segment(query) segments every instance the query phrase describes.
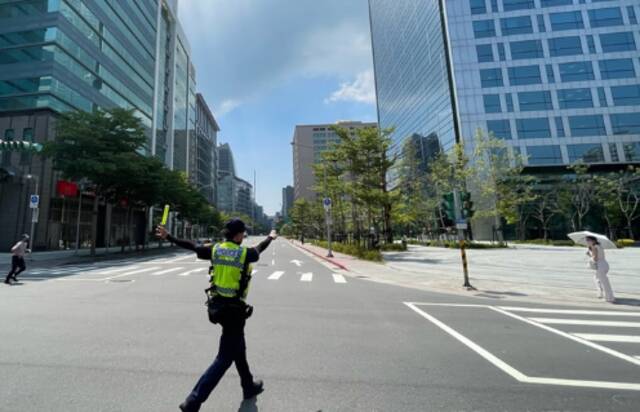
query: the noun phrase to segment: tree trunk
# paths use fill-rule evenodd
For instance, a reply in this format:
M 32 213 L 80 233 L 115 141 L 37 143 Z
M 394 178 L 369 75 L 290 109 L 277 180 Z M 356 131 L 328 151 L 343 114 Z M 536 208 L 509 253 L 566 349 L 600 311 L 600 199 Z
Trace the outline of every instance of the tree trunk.
M 95 256 L 96 252 L 97 230 L 98 218 L 99 200 L 97 192 L 94 198 L 94 202 L 92 212 L 92 217 L 91 240 L 90 256 Z
M 633 221 L 631 218 L 627 217 L 627 227 L 628 231 L 629 239 L 634 239 L 633 227 L 632 226 Z

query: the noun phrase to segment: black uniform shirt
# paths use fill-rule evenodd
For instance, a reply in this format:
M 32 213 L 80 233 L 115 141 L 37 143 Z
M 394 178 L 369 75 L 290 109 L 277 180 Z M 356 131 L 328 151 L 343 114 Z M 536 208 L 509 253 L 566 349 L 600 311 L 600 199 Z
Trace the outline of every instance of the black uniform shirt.
M 174 243 L 180 247 L 196 252 L 198 259 L 211 260 L 212 254 L 212 246 L 197 246 L 193 241 L 174 238 L 174 237 L 170 235 L 166 237 L 170 242 Z M 266 249 L 272 241 L 272 237 L 267 237 L 267 238 L 254 247 L 247 248 L 246 263 L 253 263 L 259 260 L 260 253 Z

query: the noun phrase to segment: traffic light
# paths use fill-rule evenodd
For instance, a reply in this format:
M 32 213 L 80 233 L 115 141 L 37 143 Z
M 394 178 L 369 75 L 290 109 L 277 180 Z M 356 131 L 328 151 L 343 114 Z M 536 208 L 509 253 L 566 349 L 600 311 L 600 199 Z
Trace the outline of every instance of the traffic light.
M 465 219 L 470 219 L 473 217 L 474 213 L 473 206 L 473 202 L 471 199 L 471 194 L 468 192 L 461 192 L 461 197 L 462 217 Z
M 455 206 L 454 195 L 452 192 L 443 195 L 442 199 L 441 208 L 444 215 L 449 221 L 455 222 Z

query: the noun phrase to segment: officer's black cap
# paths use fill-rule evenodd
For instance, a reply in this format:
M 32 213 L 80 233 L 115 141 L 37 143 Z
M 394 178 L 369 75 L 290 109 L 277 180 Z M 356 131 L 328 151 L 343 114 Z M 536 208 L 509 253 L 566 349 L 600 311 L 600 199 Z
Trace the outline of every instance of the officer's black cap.
M 230 238 L 234 238 L 237 234 L 246 232 L 246 226 L 244 222 L 240 219 L 234 218 L 225 223 L 224 232 L 225 237 Z

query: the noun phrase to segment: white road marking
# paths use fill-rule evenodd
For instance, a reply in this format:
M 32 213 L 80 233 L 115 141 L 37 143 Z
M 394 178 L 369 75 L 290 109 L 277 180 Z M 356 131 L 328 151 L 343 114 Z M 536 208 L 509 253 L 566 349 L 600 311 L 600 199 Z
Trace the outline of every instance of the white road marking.
M 309 272 L 310 273 L 305 273 L 301 275 L 300 281 L 307 282 L 311 282 L 313 277 L 313 274 Z
M 615 310 L 609 311 L 580 310 L 549 309 L 535 308 L 521 307 L 499 306 L 501 309 L 514 312 L 550 313 L 555 314 L 580 315 L 611 316 L 619 316 L 628 317 L 626 316 L 636 317 L 640 316 L 640 312 L 616 311 Z
M 251 273 L 251 275 L 253 275 L 257 273 L 258 271 L 259 270 L 253 269 Z
M 333 279 L 335 283 L 347 283 L 346 280 L 343 275 L 339 274 L 333 274 Z
M 130 271 L 103 279 L 104 280 L 108 280 L 115 279 L 121 277 L 137 274 L 149 271 L 151 271 L 161 268 L 159 267 L 146 267 L 148 268 L 144 268 Z
M 297 267 L 300 267 L 302 263 L 300 260 L 295 259 L 290 261 L 292 262 L 290 263 L 294 263 Z
M 276 265 L 275 264 L 275 259 L 272 259 L 272 266 Z
M 534 321 L 545 324 L 573 325 L 597 326 L 614 327 L 640 328 L 640 322 L 611 321 L 590 320 L 576 319 L 548 318 L 528 318 Z
M 589 341 L 610 342 L 638 343 L 640 343 L 640 336 L 634 335 L 619 335 L 601 334 L 579 333 L 574 333 L 573 335 Z
M 277 271 L 273 273 L 267 278 L 270 280 L 277 280 L 285 273 L 282 271 Z
M 190 270 L 189 271 L 178 274 L 178 276 L 182 276 L 185 277 L 191 275 L 189 274 L 200 272 L 206 270 L 206 268 L 200 268 L 196 269 Z
M 169 262 L 174 262 L 191 258 L 194 256 L 190 254 L 187 254 L 187 255 L 175 258 L 172 258 L 167 261 Z
M 109 270 L 101 271 L 94 274 L 99 275 L 106 275 L 114 273 L 121 272 L 126 270 L 130 270 L 138 268 L 140 266 L 135 265 L 133 266 L 127 266 L 115 268 Z
M 424 305 L 421 303 L 404 302 L 408 307 L 446 332 L 471 349 L 493 365 L 518 381 L 524 383 L 564 386 L 577 387 L 585 387 L 606 389 L 629 390 L 640 391 L 640 384 L 636 383 L 582 380 L 548 378 L 544 377 L 531 377 L 524 374 L 511 366 L 466 337 L 450 327 L 417 307 L 417 305 Z M 483 305 L 467 305 L 467 307 L 482 307 Z M 448 306 L 445 304 L 435 304 L 431 306 Z M 454 305 L 451 307 L 465 307 L 464 305 Z M 493 307 L 484 305 L 488 309 Z M 424 304 L 426 307 L 430 304 Z
M 184 268 L 182 267 L 176 267 L 172 268 L 166 269 L 165 270 L 157 272 L 152 273 L 151 276 L 157 276 L 161 275 L 175 271 L 181 270 Z

